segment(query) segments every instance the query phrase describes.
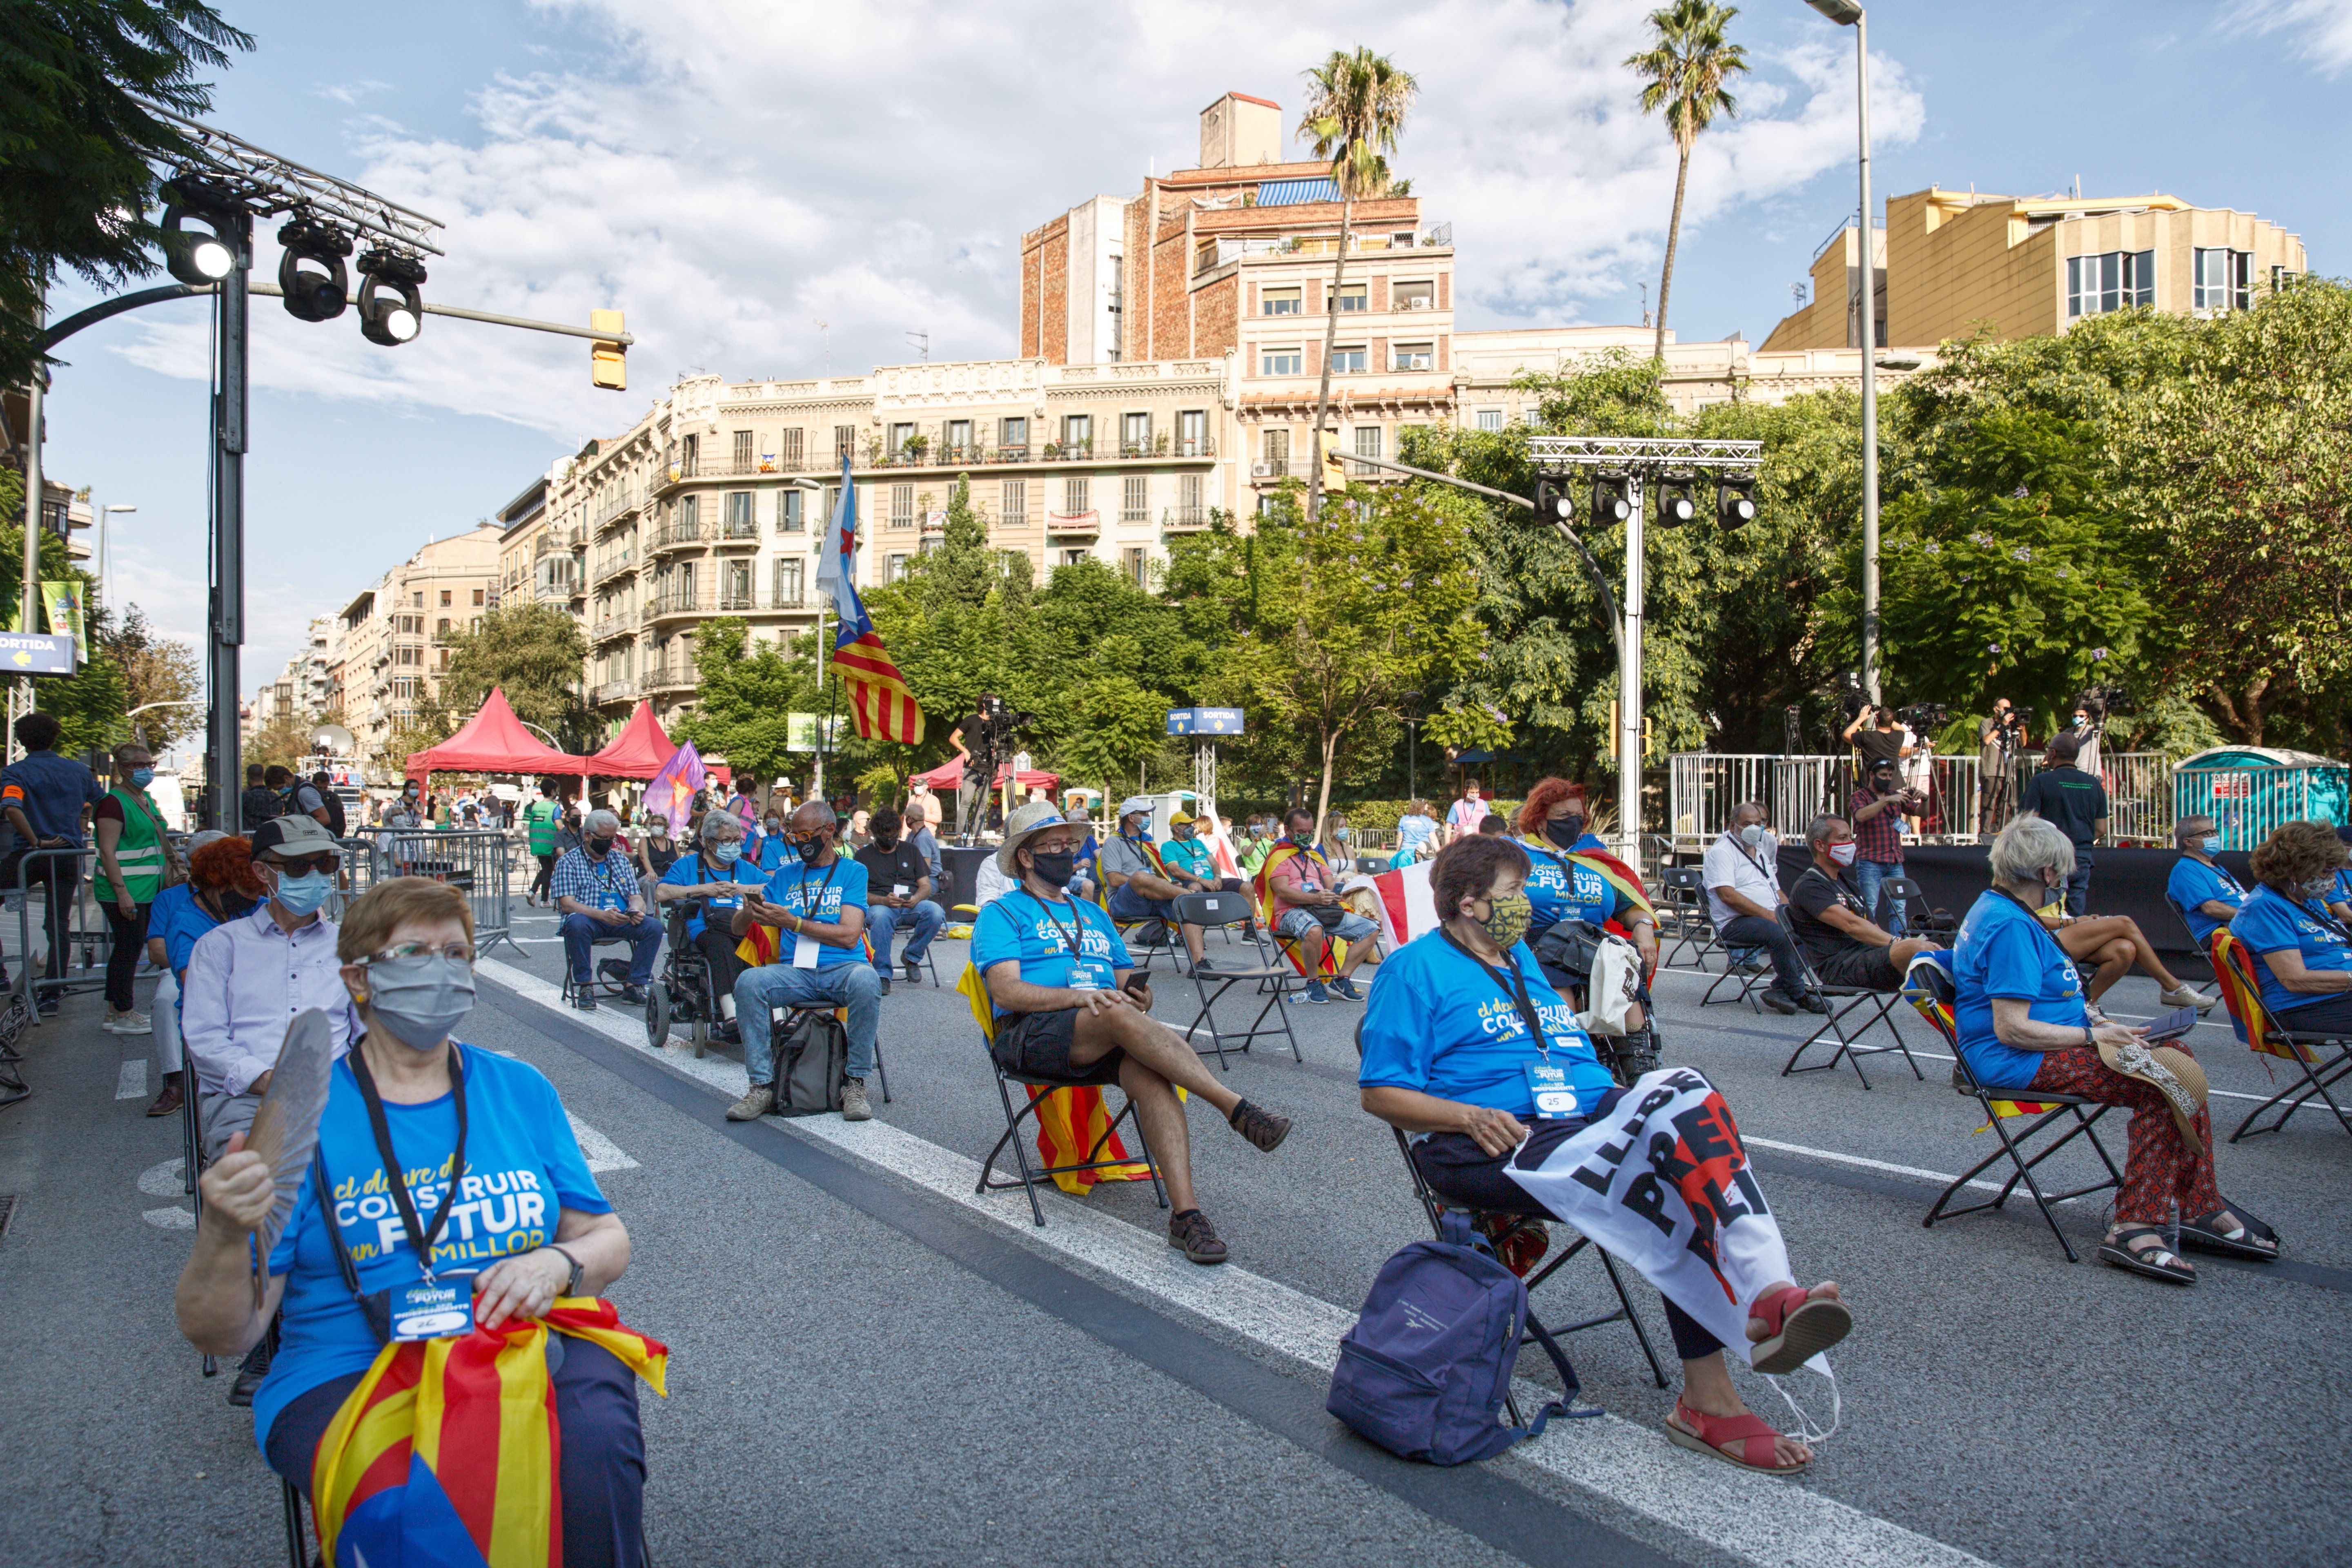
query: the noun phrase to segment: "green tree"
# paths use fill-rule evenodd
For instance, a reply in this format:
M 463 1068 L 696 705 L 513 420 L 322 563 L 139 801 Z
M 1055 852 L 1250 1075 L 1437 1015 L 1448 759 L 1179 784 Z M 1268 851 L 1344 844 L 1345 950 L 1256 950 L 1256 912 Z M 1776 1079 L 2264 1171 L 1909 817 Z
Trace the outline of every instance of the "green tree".
M 196 652 L 186 642 L 157 635 L 137 605 L 127 605 L 118 626 L 108 608 L 101 606 L 95 635 L 100 656 L 115 663 L 123 673 L 126 711 L 147 708 L 129 721 L 127 735 L 154 752 L 205 731 L 207 715 L 200 706 L 202 685 Z
M 1653 46 L 1622 62 L 1646 79 L 1639 100 L 1644 114 L 1664 110 L 1666 128 L 1678 151 L 1678 170 L 1659 292 L 1654 358 L 1662 360 L 1669 296 L 1691 155 L 1697 136 L 1706 130 L 1716 114 L 1736 115 L 1738 103 L 1725 85 L 1732 75 L 1748 70 L 1743 47 L 1727 42 L 1726 30 L 1738 8 L 1705 0 L 1675 0 L 1675 4 L 1650 14 Z
M 1128 676 L 1109 672 L 1087 681 L 1078 689 L 1071 710 L 1074 721 L 1058 747 L 1058 760 L 1082 781 L 1103 784 L 1114 796 L 1124 791 L 1144 763 L 1160 753 L 1166 739 L 1166 717 L 1171 705 L 1165 697 L 1143 688 Z
M 1312 141 L 1317 157 L 1329 160 L 1329 173 L 1341 198 L 1342 215 L 1329 299 L 1326 304 L 1327 323 L 1313 438 L 1317 445 L 1308 469 L 1307 510 L 1311 516 L 1320 510 L 1322 479 L 1320 448 L 1330 403 L 1331 359 L 1339 321 L 1338 300 L 1349 244 L 1353 201 L 1388 192 L 1391 183 L 1386 155 L 1394 152 L 1418 83 L 1413 78 L 1366 47 L 1352 51 L 1335 50 L 1322 64 L 1305 72 L 1310 96 L 1297 134 Z
M 501 689 L 520 720 L 551 731 L 574 748 L 587 742 L 590 720 L 582 704 L 578 688 L 587 648 L 578 622 L 558 605 L 526 600 L 488 610 L 478 628 L 450 633 L 450 662 L 440 681 L 437 698 L 421 705 L 422 728 L 446 736 L 480 707 L 493 689 Z
M 65 268 L 104 289 L 152 272 L 159 230 L 145 215 L 156 196 L 152 163 L 185 155 L 190 146 L 180 130 L 141 106 L 142 98 L 192 117 L 210 108 L 210 88 L 194 73 L 227 65 L 229 49 L 250 49 L 254 41 L 199 0 L 16 0 L 5 8 L 6 45 L 0 48 L 0 384 L 21 384 L 37 357 L 36 323 L 48 284 Z

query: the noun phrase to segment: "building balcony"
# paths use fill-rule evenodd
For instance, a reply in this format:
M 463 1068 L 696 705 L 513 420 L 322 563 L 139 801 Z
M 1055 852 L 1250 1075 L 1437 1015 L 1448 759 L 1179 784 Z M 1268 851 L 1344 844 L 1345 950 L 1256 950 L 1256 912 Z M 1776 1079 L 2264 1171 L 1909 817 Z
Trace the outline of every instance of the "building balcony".
M 1098 512 L 1090 511 L 1075 515 L 1047 513 L 1044 532 L 1050 538 L 1094 538 L 1100 534 L 1101 523 Z
M 761 535 L 756 521 L 749 520 L 730 520 L 717 526 L 714 542 L 721 544 L 742 543 L 756 543 Z
M 654 595 L 646 601 L 644 615 L 648 622 L 670 617 L 713 614 L 716 609 L 716 595 L 706 591 L 673 589 Z
M 652 668 L 646 671 L 641 681 L 642 689 L 647 695 L 679 690 L 697 689 L 698 681 L 693 659 L 688 658 Z
M 1201 531 L 1209 529 L 1211 521 L 1210 508 L 1195 506 L 1169 509 L 1163 513 L 1162 528 L 1164 531 L 1174 533 Z
M 741 462 L 730 458 L 701 458 L 690 464 L 674 461 L 656 473 L 648 493 L 658 496 L 690 482 L 772 477 L 814 471 L 804 459 L 761 454 Z
M 621 679 L 602 683 L 592 689 L 589 700 L 592 705 L 600 706 L 634 700 L 638 694 L 638 682 L 634 679 Z
M 929 447 L 921 454 L 873 454 L 856 469 L 861 476 L 874 476 L 925 468 L 955 470 L 1040 463 L 1111 463 L 1215 458 L 1218 451 L 1213 437 L 1202 437 L 1181 440 L 1162 434 L 1149 443 L 1121 444 L 1101 438 L 1074 443 L 1052 442 L 1007 446 Z
M 740 589 L 721 589 L 718 595 L 717 609 L 721 614 L 735 614 L 747 612 L 758 608 L 756 593 L 752 588 L 746 587 Z
M 1255 463 L 1251 466 L 1251 477 L 1256 479 L 1280 479 L 1287 477 L 1292 469 L 1288 458 L 1276 458 Z M 1303 464 L 1300 470 L 1303 475 L 1305 470 Z
M 609 498 L 597 510 L 587 526 L 592 530 L 599 530 L 608 525 L 625 521 L 642 510 L 645 499 L 644 492 L 631 489 Z
M 635 571 L 638 563 L 634 551 L 625 550 L 595 562 L 587 575 L 589 584 L 599 584 L 623 574 Z M 570 587 L 569 592 L 577 592 L 577 587 Z
M 636 617 L 634 614 L 625 613 L 605 616 L 597 622 L 591 632 L 590 640 L 595 643 L 602 643 L 631 634 L 636 627 Z
M 702 543 L 715 529 L 709 530 L 698 520 L 692 522 L 677 521 L 655 530 L 649 543 L 649 552 L 654 552 Z
M 771 611 L 792 612 L 814 609 L 815 603 L 815 596 L 804 592 L 772 592 L 765 608 Z

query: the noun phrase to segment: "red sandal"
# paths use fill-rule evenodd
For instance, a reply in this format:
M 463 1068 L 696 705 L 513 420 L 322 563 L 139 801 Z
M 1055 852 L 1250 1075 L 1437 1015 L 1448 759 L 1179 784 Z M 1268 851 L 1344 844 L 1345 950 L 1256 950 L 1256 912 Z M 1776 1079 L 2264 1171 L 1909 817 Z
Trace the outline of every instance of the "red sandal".
M 1796 1475 L 1809 1468 L 1811 1459 L 1790 1465 L 1774 1464 L 1775 1443 L 1782 1435 L 1752 1412 L 1735 1416 L 1712 1416 L 1695 1411 L 1678 1398 L 1674 1415 L 1664 1427 L 1669 1442 L 1752 1472 L 1783 1476 Z M 1717 1445 L 1738 1442 L 1737 1455 Z M 1675 1422 L 1686 1422 L 1694 1430 L 1685 1430 Z
M 1750 1366 L 1759 1373 L 1776 1374 L 1796 1371 L 1811 1356 L 1838 1343 L 1852 1331 L 1853 1315 L 1840 1300 L 1811 1298 L 1803 1287 L 1790 1285 L 1759 1300 L 1750 1306 L 1749 1317 L 1762 1321 L 1770 1331 L 1766 1339 L 1749 1346 Z

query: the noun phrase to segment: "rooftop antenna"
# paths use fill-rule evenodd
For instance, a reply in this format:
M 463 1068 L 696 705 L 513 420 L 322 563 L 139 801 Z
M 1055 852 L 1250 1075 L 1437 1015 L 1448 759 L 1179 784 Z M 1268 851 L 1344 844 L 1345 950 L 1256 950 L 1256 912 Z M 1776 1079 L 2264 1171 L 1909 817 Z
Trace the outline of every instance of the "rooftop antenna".
M 928 363 L 930 342 L 929 332 L 908 330 L 905 334 L 906 338 L 910 344 L 919 348 L 921 359 L 924 363 Z
M 1652 326 L 1651 313 L 1646 302 L 1646 280 L 1639 284 L 1642 305 L 1642 325 L 1645 328 Z

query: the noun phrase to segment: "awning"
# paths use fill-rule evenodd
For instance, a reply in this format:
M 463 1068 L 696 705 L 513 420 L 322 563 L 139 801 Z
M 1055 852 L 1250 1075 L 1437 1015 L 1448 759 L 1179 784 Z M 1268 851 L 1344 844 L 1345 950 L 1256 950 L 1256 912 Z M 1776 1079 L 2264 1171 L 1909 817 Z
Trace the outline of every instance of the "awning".
M 652 779 L 677 751 L 677 743 L 669 739 L 655 717 L 648 700 L 640 700 L 626 723 L 604 748 L 586 760 L 586 770 L 592 776 Z
M 406 757 L 405 776 L 421 780 L 436 772 L 449 772 L 581 776 L 588 773 L 587 759 L 562 752 L 542 743 L 526 731 L 499 689 L 495 688 L 479 710 L 451 739 Z
M 964 758 L 959 755 L 931 771 L 915 776 L 935 790 L 947 790 L 960 787 L 963 778 Z M 1020 773 L 1014 782 L 1019 789 L 1041 788 L 1050 791 L 1058 788 L 1059 775 L 1049 772 L 1029 770 Z M 1010 772 L 1010 763 L 999 763 L 992 786 L 1001 787 Z

